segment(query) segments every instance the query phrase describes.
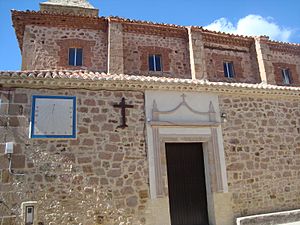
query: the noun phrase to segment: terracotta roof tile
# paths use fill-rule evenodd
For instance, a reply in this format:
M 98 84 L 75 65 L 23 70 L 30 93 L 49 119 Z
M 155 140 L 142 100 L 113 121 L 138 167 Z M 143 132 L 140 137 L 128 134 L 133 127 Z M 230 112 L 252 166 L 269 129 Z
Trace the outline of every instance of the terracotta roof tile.
M 119 82 L 119 81 L 136 82 L 161 84 L 172 85 L 189 85 L 212 86 L 220 88 L 225 87 L 267 90 L 281 90 L 300 91 L 300 87 L 282 86 L 273 85 L 262 83 L 257 84 L 239 83 L 213 82 L 204 79 L 202 80 L 190 79 L 170 78 L 164 77 L 142 76 L 119 74 L 109 74 L 97 72 L 89 71 L 84 71 L 80 70 L 76 71 L 72 71 L 64 70 L 60 71 L 52 70 L 54 71 L 47 70 L 43 71 L 0 71 L 0 84 L 5 83 L 5 80 L 24 80 L 28 81 L 33 80 L 45 80 L 43 81 L 51 80 L 55 81 L 68 80 L 75 82 L 85 81 L 96 82 L 114 81 Z

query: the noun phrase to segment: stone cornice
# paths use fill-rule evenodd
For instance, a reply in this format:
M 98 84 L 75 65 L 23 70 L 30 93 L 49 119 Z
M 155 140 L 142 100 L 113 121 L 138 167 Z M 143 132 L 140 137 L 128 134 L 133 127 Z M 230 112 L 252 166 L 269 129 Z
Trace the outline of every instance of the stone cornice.
M 107 20 L 103 17 L 96 17 L 80 16 L 57 14 L 45 12 L 28 11 L 24 12 L 25 11 L 20 11 L 12 10 L 12 20 L 21 51 L 22 51 L 23 41 L 24 30 L 26 25 L 34 25 L 52 27 L 64 27 L 71 28 L 90 29 L 106 31 L 107 29 Z
M 127 75 L 113 75 L 102 73 L 87 71 L 33 71 L 31 72 L 21 71 L 19 72 L 0 72 L 0 88 L 38 88 L 61 89 L 80 89 L 99 90 L 103 89 L 112 90 L 137 90 L 141 91 L 148 90 L 158 90 L 179 91 L 186 92 L 190 91 L 201 92 L 208 92 L 239 95 L 256 95 L 267 96 L 300 98 L 300 88 L 296 87 L 280 86 L 275 85 L 236 83 L 216 82 L 210 82 L 206 80 L 198 80 L 158 77 L 154 77 Z

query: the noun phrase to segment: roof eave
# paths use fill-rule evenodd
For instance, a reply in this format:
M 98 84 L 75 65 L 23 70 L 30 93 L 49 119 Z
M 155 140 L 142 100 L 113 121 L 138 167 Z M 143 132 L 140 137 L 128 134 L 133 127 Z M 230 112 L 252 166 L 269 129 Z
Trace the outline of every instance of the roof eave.
M 233 83 L 219 82 L 212 82 L 205 80 L 199 80 L 157 77 L 153 77 L 118 74 L 113 75 L 109 74 L 87 71 L 36 71 L 4 72 L 0 72 L 0 87 L 5 88 L 26 88 L 35 89 L 39 88 L 52 89 L 76 89 L 99 90 L 107 89 L 108 90 L 132 90 L 130 91 L 153 90 L 177 91 L 186 92 L 206 92 L 222 94 L 245 95 L 254 96 L 269 96 L 295 98 L 300 98 L 300 87 L 292 87 L 262 84 Z

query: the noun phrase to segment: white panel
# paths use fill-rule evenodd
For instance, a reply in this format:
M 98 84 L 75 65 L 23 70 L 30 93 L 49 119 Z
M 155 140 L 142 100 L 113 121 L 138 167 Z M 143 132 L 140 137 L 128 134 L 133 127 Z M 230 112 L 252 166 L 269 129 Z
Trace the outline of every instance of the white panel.
M 173 109 L 177 106 L 182 102 L 182 94 L 185 94 L 185 100 L 189 106 L 190 106 L 195 110 L 202 112 L 208 112 L 210 102 L 212 102 L 217 116 L 216 118 L 217 122 L 220 122 L 220 114 L 219 110 L 218 97 L 216 94 L 212 94 L 191 92 L 186 92 L 164 91 L 146 91 L 146 116 L 148 121 L 152 120 L 152 114 L 153 102 L 155 99 L 159 111 L 165 111 Z M 191 111 L 184 107 L 182 107 L 175 112 L 168 115 L 160 115 L 160 120 L 176 121 L 187 122 L 208 121 L 207 115 L 197 115 L 192 113 Z
M 209 128 L 171 128 L 173 129 L 167 128 L 163 128 L 163 127 L 159 129 L 159 133 L 165 135 L 171 134 L 190 135 L 199 135 L 197 136 L 206 135 L 210 135 L 211 133 L 211 129 Z
M 73 99 L 36 99 L 35 114 L 35 135 L 72 135 L 72 127 L 73 111 Z

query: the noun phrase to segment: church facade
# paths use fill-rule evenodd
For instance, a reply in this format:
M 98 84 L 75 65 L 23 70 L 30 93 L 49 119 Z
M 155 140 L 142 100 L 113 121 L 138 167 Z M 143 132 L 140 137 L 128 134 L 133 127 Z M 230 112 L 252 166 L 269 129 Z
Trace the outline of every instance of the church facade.
M 131 20 L 117 17 L 98 17 L 98 11 L 86 1 L 68 1 L 51 0 L 40 4 L 40 11 L 12 11 L 12 19 L 22 56 L 22 71 L 0 71 L 0 201 L 0 217 L 7 224 L 143 224 L 152 225 L 199 224 L 224 225 L 241 224 L 248 219 L 248 224 L 263 224 L 268 220 L 291 222 L 299 221 L 300 214 L 297 210 L 300 206 L 300 91 L 299 87 L 300 65 L 300 45 L 271 41 L 267 36 L 249 37 L 210 31 L 199 27 L 188 27 Z

